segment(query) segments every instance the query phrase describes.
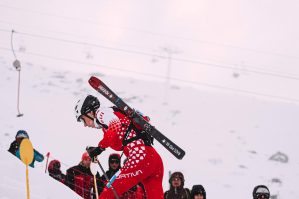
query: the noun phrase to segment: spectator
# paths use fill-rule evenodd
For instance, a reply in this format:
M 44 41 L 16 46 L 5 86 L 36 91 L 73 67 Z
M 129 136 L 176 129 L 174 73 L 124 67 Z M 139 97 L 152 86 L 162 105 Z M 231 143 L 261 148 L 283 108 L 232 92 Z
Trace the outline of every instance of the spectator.
M 270 197 L 270 192 L 267 186 L 263 185 L 257 185 L 253 190 L 253 199 L 269 199 Z
M 66 179 L 66 184 L 74 191 L 85 199 L 91 199 L 96 194 L 91 190 L 95 190 L 94 187 L 93 175 L 90 170 L 91 159 L 86 151 L 82 156 L 80 163 L 77 165 L 72 167 L 67 170 Z M 99 176 L 97 173 L 97 177 L 99 178 Z
M 106 176 L 107 175 L 109 179 L 121 168 L 120 163 L 120 155 L 116 153 L 113 153 L 109 155 L 108 164 L 109 168 L 106 172 Z M 101 180 L 100 182 L 98 192 L 99 190 L 99 194 L 102 192 L 105 187 L 107 183 L 107 181 L 104 175 L 102 175 Z
M 110 154 L 109 157 L 108 161 L 109 169 L 106 173 L 109 178 L 109 179 L 121 168 L 120 161 L 120 155 L 116 153 L 112 153 L 114 154 Z
M 50 161 L 48 168 L 49 176 L 50 176 L 58 181 L 62 182 L 60 183 L 65 183 L 66 177 L 66 175 L 62 173 L 60 169 L 61 165 L 59 161 L 57 160 L 54 160 Z
M 191 197 L 190 191 L 188 188 L 184 188 L 184 177 L 182 173 L 180 172 L 174 172 L 171 176 L 169 180 L 170 185 L 170 189 L 164 193 L 164 199 L 190 199 Z
M 29 137 L 28 133 L 24 130 L 19 130 L 16 135 L 15 138 L 15 139 L 11 144 L 9 149 L 7 150 L 11 153 L 20 159 L 20 145 L 23 139 L 25 138 L 29 139 Z M 33 161 L 28 165 L 34 168 L 34 165 L 35 161 L 42 162 L 44 160 L 44 156 L 40 153 L 34 149 L 34 154 Z
M 206 193 L 204 187 L 201 185 L 195 185 L 192 187 L 191 194 L 191 199 L 206 199 Z

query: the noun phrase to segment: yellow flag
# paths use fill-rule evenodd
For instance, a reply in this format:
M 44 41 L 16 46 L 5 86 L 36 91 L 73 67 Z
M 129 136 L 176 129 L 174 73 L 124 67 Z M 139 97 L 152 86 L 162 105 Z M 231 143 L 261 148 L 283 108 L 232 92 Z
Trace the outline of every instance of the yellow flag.
M 20 146 L 20 157 L 23 163 L 28 166 L 28 165 L 32 163 L 34 156 L 34 150 L 32 144 L 29 139 L 25 138 L 24 138 L 21 143 Z
M 29 139 L 25 138 L 24 138 L 21 143 L 20 146 L 20 157 L 22 161 L 26 166 L 26 185 L 27 195 L 27 199 L 30 199 L 29 179 L 28 165 L 33 161 L 34 155 L 34 150 L 32 144 Z

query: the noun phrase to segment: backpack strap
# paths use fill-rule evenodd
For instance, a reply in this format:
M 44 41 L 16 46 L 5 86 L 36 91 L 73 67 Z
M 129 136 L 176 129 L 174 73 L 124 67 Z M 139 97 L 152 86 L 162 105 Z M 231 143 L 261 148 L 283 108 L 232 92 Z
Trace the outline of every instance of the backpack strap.
M 146 146 L 150 146 L 153 145 L 153 137 L 149 135 L 149 134 L 142 130 L 136 128 L 132 121 L 130 119 L 130 123 L 127 129 L 122 142 L 123 146 L 125 146 L 132 142 L 136 140 L 141 139 L 143 140 Z M 129 139 L 127 139 L 128 136 L 132 129 L 133 130 L 134 130 L 136 134 L 136 136 Z M 125 113 L 117 107 L 116 106 L 112 106 L 113 111 L 123 113 L 121 114 L 125 115 Z
M 131 121 L 128 127 L 125 135 L 122 142 L 123 146 L 125 146 L 134 141 L 140 139 L 142 139 L 146 146 L 151 146 L 153 143 L 153 139 L 149 134 L 144 131 L 137 129 L 134 125 L 132 121 Z M 136 134 L 136 136 L 129 139 L 127 139 L 128 136 L 132 129 Z

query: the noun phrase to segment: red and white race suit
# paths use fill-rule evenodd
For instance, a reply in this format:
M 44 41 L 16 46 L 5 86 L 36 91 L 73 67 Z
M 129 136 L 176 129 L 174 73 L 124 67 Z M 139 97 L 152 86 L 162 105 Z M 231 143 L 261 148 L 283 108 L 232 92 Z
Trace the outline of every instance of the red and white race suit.
M 163 199 L 163 193 L 162 182 L 164 169 L 162 160 L 160 156 L 152 146 L 147 146 L 142 139 L 135 140 L 125 146 L 121 145 L 131 120 L 119 111 L 115 111 L 111 108 L 104 110 L 98 110 L 97 117 L 100 122 L 108 125 L 108 129 L 103 129 L 104 134 L 103 139 L 99 142 L 98 147 L 105 148 L 109 147 L 117 151 L 123 151 L 127 158 L 125 165 L 120 170 L 121 172 L 113 183 L 112 185 L 119 196 L 130 189 L 132 187 L 140 182 L 144 185 L 146 195 L 148 199 Z M 101 199 L 115 198 L 111 188 L 106 187 L 98 198 Z M 131 130 L 127 138 L 128 139 L 136 136 L 136 131 Z

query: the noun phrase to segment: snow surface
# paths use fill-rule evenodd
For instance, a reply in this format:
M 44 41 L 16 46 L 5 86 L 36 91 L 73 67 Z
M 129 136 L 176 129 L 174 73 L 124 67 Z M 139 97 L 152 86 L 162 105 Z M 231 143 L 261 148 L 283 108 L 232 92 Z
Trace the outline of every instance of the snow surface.
M 259 97 L 241 95 L 237 93 L 217 92 L 196 89 L 184 86 L 170 84 L 168 91 L 168 102 L 165 104 L 165 83 L 138 80 L 131 78 L 109 76 L 91 71 L 81 72 L 73 72 L 62 67 L 54 70 L 50 68 L 28 62 L 22 63 L 20 109 L 24 116 L 20 118 L 16 117 L 17 73 L 11 64 L 13 60 L 0 55 L 0 88 L 1 92 L 0 137 L 0 167 L 0 199 L 26 198 L 25 175 L 25 165 L 6 151 L 13 140 L 17 130 L 22 129 L 27 131 L 35 149 L 44 154 L 51 151 L 51 158 L 59 159 L 62 163 L 63 173 L 69 167 L 78 163 L 84 150 L 87 145 L 96 145 L 102 137 L 101 131 L 88 128 L 84 128 L 82 124 L 76 122 L 73 110 L 75 103 L 80 96 L 88 93 L 97 95 L 103 104 L 110 105 L 108 101 L 99 95 L 88 85 L 87 81 L 92 74 L 99 77 L 127 102 L 133 107 L 150 116 L 153 125 L 175 142 L 187 152 L 182 161 L 175 158 L 156 141 L 154 146 L 161 155 L 163 160 L 165 169 L 163 185 L 165 192 L 169 187 L 168 180 L 169 172 L 182 171 L 185 176 L 185 187 L 191 188 L 195 184 L 203 184 L 206 189 L 208 198 L 217 198 L 231 196 L 235 198 L 251 198 L 252 188 L 258 184 L 266 184 L 273 195 L 278 195 L 278 199 L 299 199 L 299 176 L 298 133 L 299 125 L 298 121 L 299 111 L 298 104 L 271 100 Z M 66 187 L 44 174 L 45 162 L 36 164 L 36 169 L 29 169 L 31 198 L 77 198 L 75 194 Z M 268 159 L 278 152 L 288 155 L 288 163 Z M 113 150 L 107 150 L 101 155 L 100 160 L 107 170 L 108 156 Z

